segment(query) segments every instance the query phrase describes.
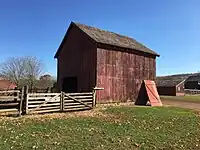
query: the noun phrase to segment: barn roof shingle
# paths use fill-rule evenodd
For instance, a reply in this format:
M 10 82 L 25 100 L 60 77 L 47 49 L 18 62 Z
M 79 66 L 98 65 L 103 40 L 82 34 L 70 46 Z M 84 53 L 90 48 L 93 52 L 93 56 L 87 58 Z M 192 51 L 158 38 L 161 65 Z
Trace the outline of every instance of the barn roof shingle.
M 112 32 L 99 29 L 100 28 L 93 27 L 86 25 L 78 23 L 71 22 L 70 26 L 74 25 L 76 26 L 84 32 L 91 38 L 96 42 L 102 44 L 124 48 L 125 48 L 129 49 L 146 53 L 151 54 L 157 56 L 159 56 L 159 54 L 158 54 L 152 50 L 148 48 L 134 39 L 127 36 L 125 36 Z M 55 56 L 56 58 L 58 54 L 58 53 L 62 47 L 64 43 L 66 38 L 64 38 Z
M 93 39 L 98 43 L 101 43 L 110 45 L 117 46 L 125 48 L 128 48 L 141 51 L 147 53 L 148 53 L 159 56 L 157 53 L 138 42 L 134 39 L 127 36 L 124 36 L 113 32 L 102 30 L 98 28 L 93 27 L 86 25 L 78 23 L 75 23 L 76 25 Z

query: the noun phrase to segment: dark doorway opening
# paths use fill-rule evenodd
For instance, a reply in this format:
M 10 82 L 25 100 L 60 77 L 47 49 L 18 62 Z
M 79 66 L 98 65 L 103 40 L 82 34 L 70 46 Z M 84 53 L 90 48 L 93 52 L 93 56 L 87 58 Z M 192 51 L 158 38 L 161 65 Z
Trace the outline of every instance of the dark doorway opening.
M 76 93 L 77 91 L 77 77 L 67 77 L 63 79 L 62 91 L 68 93 Z

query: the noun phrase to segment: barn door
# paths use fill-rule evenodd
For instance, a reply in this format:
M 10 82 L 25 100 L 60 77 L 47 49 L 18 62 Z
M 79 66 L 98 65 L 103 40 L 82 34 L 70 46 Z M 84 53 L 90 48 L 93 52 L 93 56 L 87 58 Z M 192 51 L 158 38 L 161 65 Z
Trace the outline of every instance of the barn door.
M 77 88 L 78 84 L 77 77 L 67 77 L 63 79 L 62 91 L 66 93 L 76 93 L 77 92 Z

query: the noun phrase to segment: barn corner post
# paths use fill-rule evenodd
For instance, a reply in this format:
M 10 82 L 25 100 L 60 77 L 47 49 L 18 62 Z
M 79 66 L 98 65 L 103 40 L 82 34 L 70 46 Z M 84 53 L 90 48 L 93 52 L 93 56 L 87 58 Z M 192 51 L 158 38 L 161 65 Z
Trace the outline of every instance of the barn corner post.
M 24 86 L 22 92 L 23 90 L 23 94 L 21 95 L 23 95 L 22 100 L 22 115 L 24 115 L 28 113 L 28 86 Z

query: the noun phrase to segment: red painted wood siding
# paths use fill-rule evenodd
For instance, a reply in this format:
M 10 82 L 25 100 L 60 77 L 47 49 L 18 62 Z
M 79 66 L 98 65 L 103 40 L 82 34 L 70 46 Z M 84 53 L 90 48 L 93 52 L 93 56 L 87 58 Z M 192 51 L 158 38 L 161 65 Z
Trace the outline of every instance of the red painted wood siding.
M 156 61 L 154 56 L 148 55 L 143 55 L 125 52 L 112 50 L 108 50 L 104 48 L 98 48 L 97 51 L 97 87 L 102 87 L 105 89 L 97 92 L 97 98 L 100 102 L 111 101 L 119 101 L 124 102 L 129 100 L 133 101 L 137 98 L 142 81 L 143 80 L 154 80 L 156 75 Z
M 95 74 L 96 76 L 96 45 L 84 32 L 80 30 L 76 27 L 72 27 L 69 32 L 68 37 L 62 49 L 59 54 L 58 59 L 58 65 L 57 76 L 59 88 L 61 91 L 62 85 L 62 81 L 64 77 L 77 76 L 78 78 L 78 92 L 89 91 L 93 90 L 92 89 L 95 85 L 96 79 Z

